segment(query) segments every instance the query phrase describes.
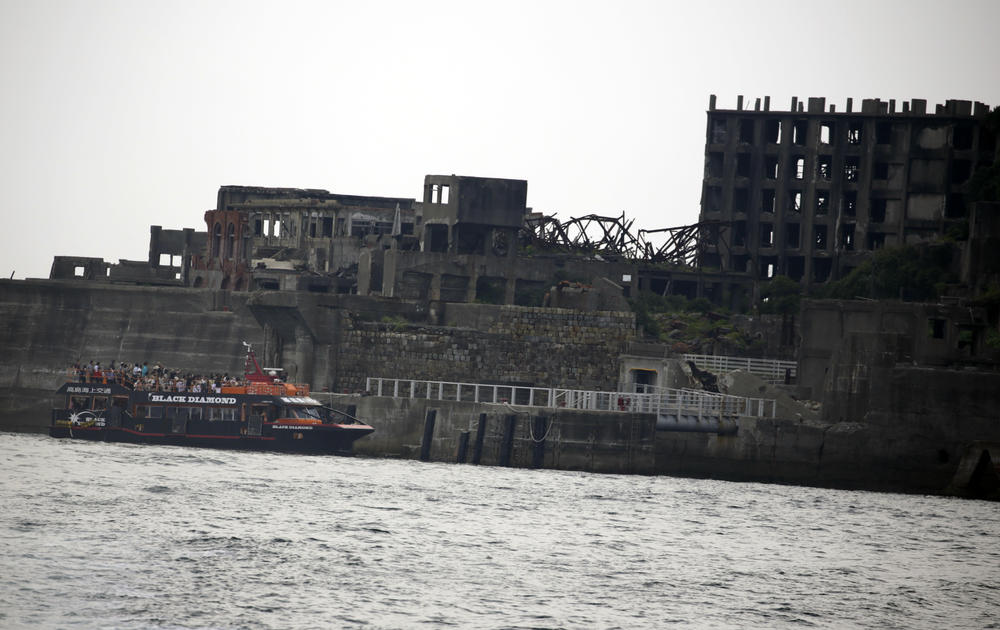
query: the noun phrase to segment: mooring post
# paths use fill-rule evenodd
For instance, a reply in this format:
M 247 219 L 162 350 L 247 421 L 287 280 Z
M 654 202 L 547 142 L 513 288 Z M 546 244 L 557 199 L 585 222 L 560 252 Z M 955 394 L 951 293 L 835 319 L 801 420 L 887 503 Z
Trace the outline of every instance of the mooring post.
M 532 439 L 533 443 L 532 458 L 532 468 L 543 468 L 544 464 L 545 446 L 545 442 L 548 425 L 548 419 L 544 416 L 538 416 L 531 419 L 532 425 Z
M 468 431 L 464 431 L 460 433 L 458 447 L 457 455 L 456 459 L 457 463 L 465 463 L 466 461 L 470 432 Z
M 423 437 L 421 445 L 420 461 L 429 461 L 436 417 L 436 409 L 429 409 L 426 413 Z
M 500 448 L 500 453 L 498 465 L 503 466 L 510 466 L 510 462 L 513 448 L 513 442 L 517 421 L 517 415 L 507 415 L 505 420 Z
M 473 451 L 472 464 L 479 465 L 481 461 L 487 419 L 487 415 L 484 413 L 480 413 L 476 434 L 476 439 Z

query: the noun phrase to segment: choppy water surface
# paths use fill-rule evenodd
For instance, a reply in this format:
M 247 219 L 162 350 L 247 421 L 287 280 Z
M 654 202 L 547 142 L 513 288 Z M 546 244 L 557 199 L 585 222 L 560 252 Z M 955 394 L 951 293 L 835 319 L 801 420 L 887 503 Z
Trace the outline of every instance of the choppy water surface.
M 33 435 L 0 434 L 0 627 L 229 628 L 424 627 L 528 628 L 783 627 L 1000 627 L 1000 504 L 939 498 L 667 478 L 612 476 L 351 458 L 317 457 L 75 442 Z

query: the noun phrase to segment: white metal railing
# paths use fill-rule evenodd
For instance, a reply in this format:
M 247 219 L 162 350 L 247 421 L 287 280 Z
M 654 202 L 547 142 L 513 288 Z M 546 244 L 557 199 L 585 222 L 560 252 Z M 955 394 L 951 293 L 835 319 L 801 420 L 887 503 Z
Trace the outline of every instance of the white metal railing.
M 374 395 L 387 397 L 500 404 L 546 408 L 563 408 L 600 411 L 730 417 L 745 415 L 763 417 L 776 415 L 776 401 L 768 399 L 733 396 L 687 389 L 671 389 L 663 388 L 651 393 L 613 392 L 520 386 L 368 377 L 366 381 L 366 390 Z
M 686 361 L 692 361 L 700 369 L 715 373 L 723 373 L 738 370 L 744 371 L 756 375 L 771 384 L 779 384 L 796 381 L 797 363 L 793 361 L 759 359 L 714 355 L 684 354 L 682 358 Z

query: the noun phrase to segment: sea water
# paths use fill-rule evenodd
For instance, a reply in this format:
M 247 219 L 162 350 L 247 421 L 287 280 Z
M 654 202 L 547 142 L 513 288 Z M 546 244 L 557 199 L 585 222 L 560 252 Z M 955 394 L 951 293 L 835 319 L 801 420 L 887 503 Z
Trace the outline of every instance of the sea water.
M 0 446 L 0 628 L 572 628 L 753 627 L 1000 628 L 1000 505 L 993 502 L 665 477 L 622 476 L 362 458 L 324 457 L 82 442 L 2 432 Z

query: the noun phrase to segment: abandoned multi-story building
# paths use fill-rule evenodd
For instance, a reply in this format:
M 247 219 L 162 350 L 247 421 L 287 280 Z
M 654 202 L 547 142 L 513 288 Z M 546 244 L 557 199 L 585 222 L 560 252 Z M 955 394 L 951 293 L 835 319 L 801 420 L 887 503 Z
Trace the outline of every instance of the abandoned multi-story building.
M 747 274 L 758 280 L 783 274 L 808 286 L 844 277 L 872 251 L 884 246 L 920 243 L 963 228 L 970 207 L 966 184 L 979 164 L 992 164 L 997 150 L 993 136 L 981 132 L 981 121 L 990 109 L 980 102 L 950 100 L 928 113 L 925 100 L 915 99 L 897 106 L 896 101 L 863 100 L 859 112 L 847 98 L 845 111 L 839 112 L 823 98 L 809 98 L 807 104 L 792 98 L 790 111 L 771 111 L 769 97 L 745 109 L 741 95 L 734 110 L 717 109 L 714 94 L 709 101 L 701 218 L 706 224 L 699 259 L 700 267 Z
M 315 189 L 222 186 L 213 209 L 204 212 L 205 231 L 151 229 L 149 260 L 108 263 L 100 259 L 59 256 L 53 263 L 51 277 L 183 286 L 221 290 L 282 290 L 345 293 L 442 302 L 476 301 L 531 306 L 558 303 L 560 295 L 548 289 L 567 277 L 594 286 L 580 305 L 621 307 L 623 297 L 645 291 L 705 298 L 740 311 L 754 304 L 754 288 L 763 280 L 782 274 L 809 286 L 841 278 L 880 247 L 925 242 L 967 230 L 980 240 L 969 239 L 962 274 L 967 287 L 982 273 L 996 227 L 989 211 L 977 211 L 968 194 L 968 181 L 979 165 L 992 164 L 998 153 L 996 138 L 981 125 L 989 107 L 979 102 L 950 100 L 930 114 L 923 99 L 906 102 L 864 100 L 858 112 L 849 98 L 842 113 L 822 98 L 792 99 L 790 111 L 771 111 L 769 97 L 745 109 L 741 96 L 734 110 L 717 109 L 714 95 L 709 102 L 701 215 L 697 225 L 638 233 L 671 232 L 676 248 L 664 256 L 648 257 L 622 218 L 595 248 L 574 248 L 579 240 L 557 225 L 567 248 L 549 248 L 532 226 L 553 225 L 553 218 L 530 212 L 525 180 L 427 174 L 421 199 L 346 195 Z M 542 247 L 524 247 L 526 235 Z

